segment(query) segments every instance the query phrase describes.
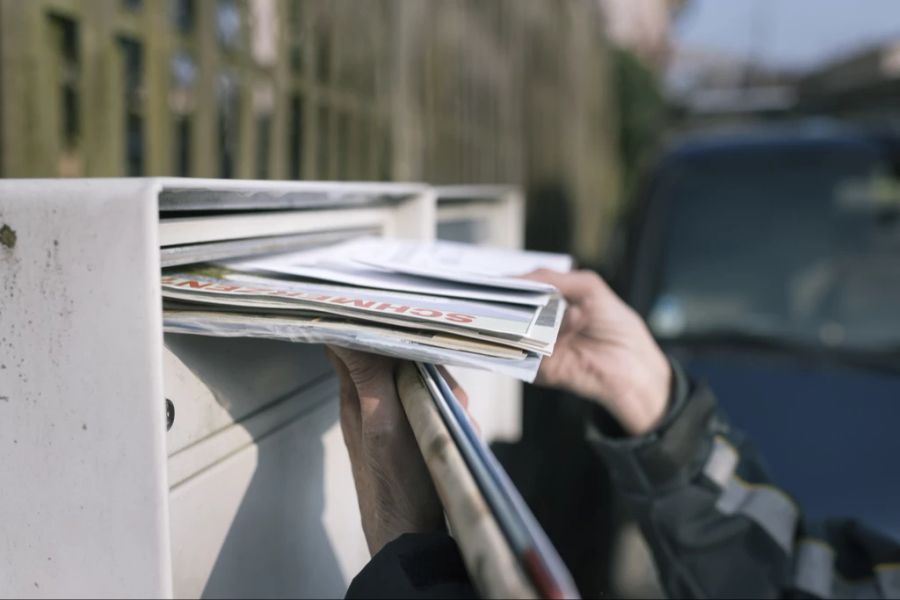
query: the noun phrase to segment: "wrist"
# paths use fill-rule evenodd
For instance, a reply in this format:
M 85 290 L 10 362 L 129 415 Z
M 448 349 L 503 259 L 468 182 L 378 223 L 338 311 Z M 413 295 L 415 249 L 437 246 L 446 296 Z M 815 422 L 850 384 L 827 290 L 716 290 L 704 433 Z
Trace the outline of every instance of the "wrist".
M 405 534 L 424 534 L 442 532 L 447 530 L 442 511 L 436 511 L 435 514 L 421 515 L 418 519 L 393 515 L 384 515 L 377 523 L 373 531 L 366 535 L 369 548 L 372 556 L 378 553 L 384 546 Z
M 632 382 L 617 389 L 613 388 L 607 396 L 600 402 L 612 415 L 629 435 L 634 436 L 644 435 L 654 429 L 662 420 L 666 413 L 672 384 L 672 372 L 671 367 L 666 360 L 665 368 L 656 373 Z

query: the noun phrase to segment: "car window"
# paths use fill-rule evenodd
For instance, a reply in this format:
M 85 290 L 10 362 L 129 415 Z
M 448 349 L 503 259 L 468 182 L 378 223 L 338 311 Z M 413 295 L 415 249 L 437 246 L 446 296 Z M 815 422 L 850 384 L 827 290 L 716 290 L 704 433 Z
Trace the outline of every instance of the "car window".
M 723 330 L 782 337 L 809 343 L 868 350 L 900 346 L 900 187 L 878 153 L 861 144 L 756 147 L 719 153 L 709 152 L 683 161 L 665 175 L 652 204 L 664 209 L 654 289 L 648 317 L 653 331 L 663 339 Z

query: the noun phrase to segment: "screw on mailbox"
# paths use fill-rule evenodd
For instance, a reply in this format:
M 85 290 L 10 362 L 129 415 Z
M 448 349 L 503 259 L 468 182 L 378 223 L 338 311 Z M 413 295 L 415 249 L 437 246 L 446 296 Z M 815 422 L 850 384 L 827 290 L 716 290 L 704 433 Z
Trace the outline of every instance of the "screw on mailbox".
M 168 399 L 166 399 L 165 402 L 166 417 L 167 427 L 167 432 L 173 426 L 175 414 L 174 404 Z

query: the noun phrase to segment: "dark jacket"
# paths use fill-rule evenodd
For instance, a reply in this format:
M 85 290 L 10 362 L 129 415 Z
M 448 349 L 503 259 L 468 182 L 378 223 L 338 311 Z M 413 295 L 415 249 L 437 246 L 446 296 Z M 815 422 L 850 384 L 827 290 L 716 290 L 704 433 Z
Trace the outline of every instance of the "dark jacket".
M 756 597 L 843 598 L 900 598 L 900 544 L 853 521 L 835 519 L 820 523 L 804 522 L 799 507 L 787 494 L 770 483 L 748 442 L 718 413 L 715 398 L 706 386 L 688 380 L 676 365 L 669 410 L 658 428 L 643 437 L 626 437 L 588 425 L 588 440 L 607 461 L 616 483 L 651 548 L 663 588 L 669 597 L 688 598 Z M 424 536 L 406 535 L 386 546 L 352 582 L 347 597 L 473 597 L 475 593 L 467 578 L 456 545 L 448 535 L 438 534 Z

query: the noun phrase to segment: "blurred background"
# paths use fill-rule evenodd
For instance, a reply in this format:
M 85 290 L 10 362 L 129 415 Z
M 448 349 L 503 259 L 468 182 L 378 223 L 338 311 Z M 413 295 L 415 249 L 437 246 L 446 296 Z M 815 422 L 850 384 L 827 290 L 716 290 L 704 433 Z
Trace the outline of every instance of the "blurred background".
M 577 233 L 584 257 L 596 257 L 622 187 L 615 78 L 620 61 L 607 36 L 600 6 L 594 2 L 529 0 L 94 0 L 1 0 L 0 5 L 0 61 L 2 65 L 0 174 L 7 177 L 158 175 L 253 178 L 423 181 L 443 183 L 548 181 L 565 183 L 592 225 Z
M 900 452 L 900 3 L 881 0 L 451 0 L 0 0 L 0 176 L 9 177 L 174 175 L 196 177 L 423 181 L 440 184 L 513 183 L 526 190 L 528 247 L 574 253 L 580 264 L 600 270 L 647 320 L 658 339 L 694 376 L 709 381 L 731 419 L 752 435 L 775 477 L 813 517 L 851 515 L 900 537 L 900 481 L 892 460 Z M 646 550 L 598 462 L 581 441 L 584 419 L 599 417 L 581 400 L 529 387 L 525 399 L 523 439 L 495 449 L 568 563 L 584 594 L 659 595 Z
M 640 171 L 659 142 L 680 128 L 742 118 L 770 117 L 777 113 L 890 116 L 900 80 L 899 10 L 888 0 L 868 0 L 866 10 L 853 10 L 839 2 L 747 0 L 719 4 L 705 0 L 169 0 L 0 0 L 0 175 L 7 177 L 172 175 L 176 176 L 347 180 L 417 180 L 439 183 L 503 182 L 520 184 L 552 203 L 572 203 L 571 213 L 554 221 L 570 223 L 572 250 L 586 265 L 602 266 L 622 209 L 634 195 Z M 559 243 L 550 232 L 530 231 L 537 245 Z

